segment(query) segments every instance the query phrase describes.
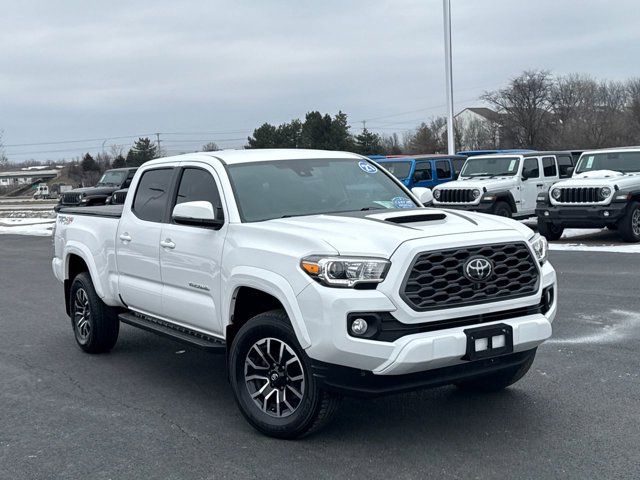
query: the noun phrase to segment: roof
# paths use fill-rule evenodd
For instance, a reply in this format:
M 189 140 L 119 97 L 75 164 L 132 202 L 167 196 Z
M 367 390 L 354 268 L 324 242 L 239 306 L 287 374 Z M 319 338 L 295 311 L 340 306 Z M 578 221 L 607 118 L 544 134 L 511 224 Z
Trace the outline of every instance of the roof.
M 464 111 L 468 110 L 489 120 L 493 122 L 498 122 L 500 119 L 500 114 L 492 109 L 484 107 L 470 107 L 465 109 L 458 113 L 458 115 Z
M 416 155 L 407 154 L 403 155 L 396 155 L 388 156 L 385 158 L 375 160 L 381 162 L 388 161 L 395 161 L 413 159 L 466 159 L 467 157 L 463 155 L 433 154 L 420 154 Z
M 640 146 L 624 146 L 626 147 L 621 147 L 609 148 L 594 150 L 586 150 L 582 153 L 585 154 L 608 153 L 615 153 L 629 151 L 633 151 L 635 150 L 640 151 Z
M 216 159 L 225 164 L 232 165 L 236 164 L 269 161 L 278 161 L 312 159 L 365 159 L 367 158 L 354 153 L 339 151 L 316 150 L 306 149 L 256 149 L 234 150 L 229 149 L 209 152 L 197 152 L 155 159 L 145 163 L 145 165 L 161 164 L 170 161 L 184 161 L 197 159 L 202 160 L 209 160 Z

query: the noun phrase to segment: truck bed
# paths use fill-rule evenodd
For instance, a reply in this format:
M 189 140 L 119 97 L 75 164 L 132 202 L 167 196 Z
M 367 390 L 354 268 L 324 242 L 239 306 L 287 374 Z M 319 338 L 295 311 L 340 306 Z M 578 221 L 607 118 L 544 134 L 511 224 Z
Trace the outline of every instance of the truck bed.
M 103 205 L 101 206 L 73 207 L 60 208 L 59 214 L 65 214 L 82 215 L 115 218 L 120 218 L 123 210 L 123 205 Z

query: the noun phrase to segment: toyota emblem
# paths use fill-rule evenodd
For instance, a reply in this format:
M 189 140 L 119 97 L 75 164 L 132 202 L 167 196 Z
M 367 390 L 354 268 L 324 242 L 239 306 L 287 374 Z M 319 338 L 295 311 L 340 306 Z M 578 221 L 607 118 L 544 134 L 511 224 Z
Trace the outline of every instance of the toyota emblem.
M 472 281 L 477 282 L 483 281 L 491 277 L 493 270 L 492 262 L 487 258 L 480 256 L 475 256 L 467 260 L 463 267 L 463 271 L 466 278 Z

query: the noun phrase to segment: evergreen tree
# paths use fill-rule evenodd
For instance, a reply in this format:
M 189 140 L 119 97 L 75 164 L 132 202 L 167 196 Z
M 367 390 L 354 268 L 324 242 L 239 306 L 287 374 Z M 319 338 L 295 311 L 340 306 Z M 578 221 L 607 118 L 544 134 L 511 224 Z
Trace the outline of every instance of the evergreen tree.
M 112 163 L 112 168 L 121 168 L 126 167 L 126 161 L 122 154 L 118 154 L 114 159 Z
M 205 152 L 218 151 L 219 149 L 218 145 L 214 142 L 209 142 L 202 146 L 202 151 Z
M 127 154 L 126 161 L 127 166 L 133 167 L 137 167 L 150 160 L 156 158 L 157 154 L 157 146 L 148 138 L 139 138 L 134 144 Z
M 83 157 L 82 161 L 81 162 L 81 167 L 83 171 L 84 172 L 97 171 L 101 170 L 100 169 L 98 162 L 88 153 L 86 153 Z
M 380 154 L 383 150 L 382 142 L 380 136 L 370 131 L 365 127 L 362 132 L 355 137 L 355 151 L 361 155 L 365 155 Z

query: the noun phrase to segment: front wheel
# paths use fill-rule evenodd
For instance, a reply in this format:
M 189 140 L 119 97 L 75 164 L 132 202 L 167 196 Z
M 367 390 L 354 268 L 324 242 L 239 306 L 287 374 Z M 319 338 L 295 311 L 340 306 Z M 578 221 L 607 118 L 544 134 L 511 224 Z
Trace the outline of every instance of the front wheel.
M 553 223 L 544 221 L 539 219 L 538 222 L 538 230 L 540 234 L 550 241 L 555 241 L 560 239 L 564 231 L 564 227 L 554 225 Z
M 337 409 L 340 398 L 320 388 L 311 373 L 311 364 L 306 354 L 299 344 L 286 314 L 279 310 L 259 314 L 247 322 L 239 331 L 232 343 L 229 362 L 229 376 L 236 401 L 243 415 L 252 426 L 264 434 L 278 438 L 297 438 L 311 433 L 326 424 Z
M 618 230 L 623 240 L 627 242 L 635 243 L 640 242 L 640 202 L 634 201 L 628 205 L 626 214 L 624 216 L 618 223 Z
M 529 370 L 535 358 L 536 352 L 534 348 L 528 355 L 524 363 L 513 368 L 476 378 L 457 382 L 456 386 L 465 391 L 480 392 L 496 392 L 504 389 L 520 380 Z
M 503 201 L 498 201 L 495 205 L 493 210 L 493 214 L 498 216 L 507 217 L 509 218 L 512 217 L 512 211 L 510 205 Z

